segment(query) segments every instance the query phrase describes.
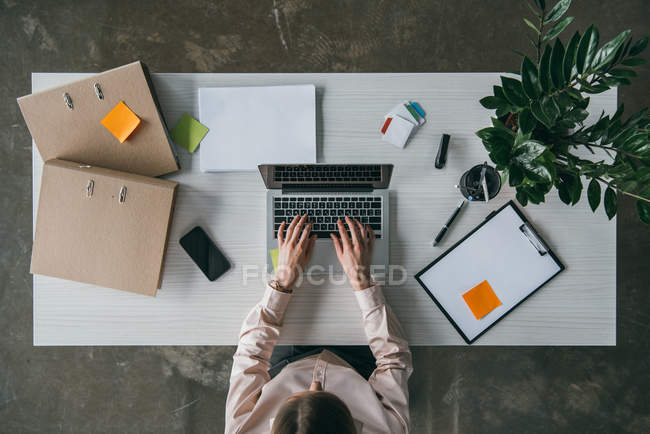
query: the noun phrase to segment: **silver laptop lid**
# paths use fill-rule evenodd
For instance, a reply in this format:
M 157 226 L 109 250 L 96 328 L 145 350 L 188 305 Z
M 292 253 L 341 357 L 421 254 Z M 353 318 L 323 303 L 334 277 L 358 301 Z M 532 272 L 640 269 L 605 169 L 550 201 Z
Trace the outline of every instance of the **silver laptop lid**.
M 277 164 L 263 164 L 258 166 L 261 175 L 267 188 L 271 189 L 320 190 L 326 189 L 334 191 L 383 189 L 388 188 L 393 168 L 393 164 L 306 164 L 302 165 L 294 164 L 285 165 Z

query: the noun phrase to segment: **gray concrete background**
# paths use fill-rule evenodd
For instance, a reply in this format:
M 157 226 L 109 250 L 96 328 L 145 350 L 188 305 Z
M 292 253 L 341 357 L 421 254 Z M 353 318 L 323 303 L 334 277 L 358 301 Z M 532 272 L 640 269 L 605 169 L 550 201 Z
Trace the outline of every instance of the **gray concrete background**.
M 142 58 L 153 72 L 275 72 L 502 71 L 514 68 L 520 59 L 510 49 L 531 50 L 521 17 L 529 13 L 523 2 L 512 0 L 346 1 L 276 0 L 233 1 L 32 1 L 0 0 L 0 298 L 0 433 L 202 433 L 223 431 L 225 402 L 233 347 L 33 348 L 32 343 L 32 279 L 28 272 L 31 248 L 31 141 L 14 98 L 30 92 L 30 71 L 99 71 Z M 414 348 L 415 372 L 410 383 L 413 432 L 525 433 L 641 433 L 650 431 L 649 369 L 650 291 L 650 230 L 637 221 L 632 202 L 622 200 L 618 220 L 618 346 L 614 348 Z M 629 27 L 637 35 L 650 34 L 650 3 L 646 0 L 608 1 L 575 0 L 569 12 L 577 18 L 566 33 L 596 23 L 604 40 Z M 650 77 L 647 65 L 632 85 L 619 91 L 628 111 L 648 105 Z

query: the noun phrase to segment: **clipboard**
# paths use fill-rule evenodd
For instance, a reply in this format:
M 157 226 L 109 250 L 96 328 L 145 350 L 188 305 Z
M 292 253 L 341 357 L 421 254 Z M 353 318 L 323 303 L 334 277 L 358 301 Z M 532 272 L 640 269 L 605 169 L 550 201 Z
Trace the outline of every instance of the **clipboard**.
M 81 162 L 91 165 L 148 176 L 159 176 L 177 171 L 180 167 L 175 147 L 169 135 L 148 69 L 141 61 L 132 63 L 100 73 L 84 79 L 21 97 L 17 99 L 19 106 L 35 144 L 43 160 L 58 159 Z M 100 122 L 121 100 L 140 119 L 140 123 L 123 144 Z
M 463 338 L 468 345 L 474 342 L 515 308 L 566 268 L 512 200 L 499 209 L 489 214 L 486 219 L 449 249 L 415 275 L 415 278 Z M 463 294 L 486 280 L 502 304 L 479 319 L 474 316 L 470 308 L 463 298 Z

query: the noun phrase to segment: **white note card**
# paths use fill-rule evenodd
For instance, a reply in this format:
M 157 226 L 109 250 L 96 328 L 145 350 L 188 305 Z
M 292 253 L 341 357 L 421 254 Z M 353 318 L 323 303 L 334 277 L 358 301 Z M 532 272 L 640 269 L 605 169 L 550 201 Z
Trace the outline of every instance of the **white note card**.
M 199 110 L 199 121 L 209 128 L 209 132 L 203 140 L 200 149 L 200 167 L 202 172 L 225 171 L 256 171 L 259 164 L 289 164 L 316 163 L 316 98 L 315 85 L 232 87 L 198 88 Z

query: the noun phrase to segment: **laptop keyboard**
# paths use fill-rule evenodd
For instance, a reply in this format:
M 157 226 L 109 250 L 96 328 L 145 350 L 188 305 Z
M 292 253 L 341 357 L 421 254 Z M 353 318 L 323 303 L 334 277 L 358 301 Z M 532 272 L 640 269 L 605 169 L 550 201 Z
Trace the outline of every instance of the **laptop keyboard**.
M 274 180 L 277 182 L 319 182 L 323 183 L 334 182 L 377 182 L 381 181 L 381 170 L 380 165 L 352 165 L 338 164 L 336 165 L 276 165 L 274 171 Z
M 283 196 L 274 198 L 273 202 L 274 224 L 274 237 L 277 238 L 278 228 L 284 220 L 289 224 L 295 216 L 309 214 L 309 221 L 314 223 L 311 233 L 316 233 L 319 238 L 330 238 L 330 232 L 338 233 L 337 221 L 347 216 L 357 219 L 363 224 L 372 227 L 376 238 L 382 238 L 382 198 L 375 196 L 364 196 L 360 195 L 350 196 L 300 196 Z

